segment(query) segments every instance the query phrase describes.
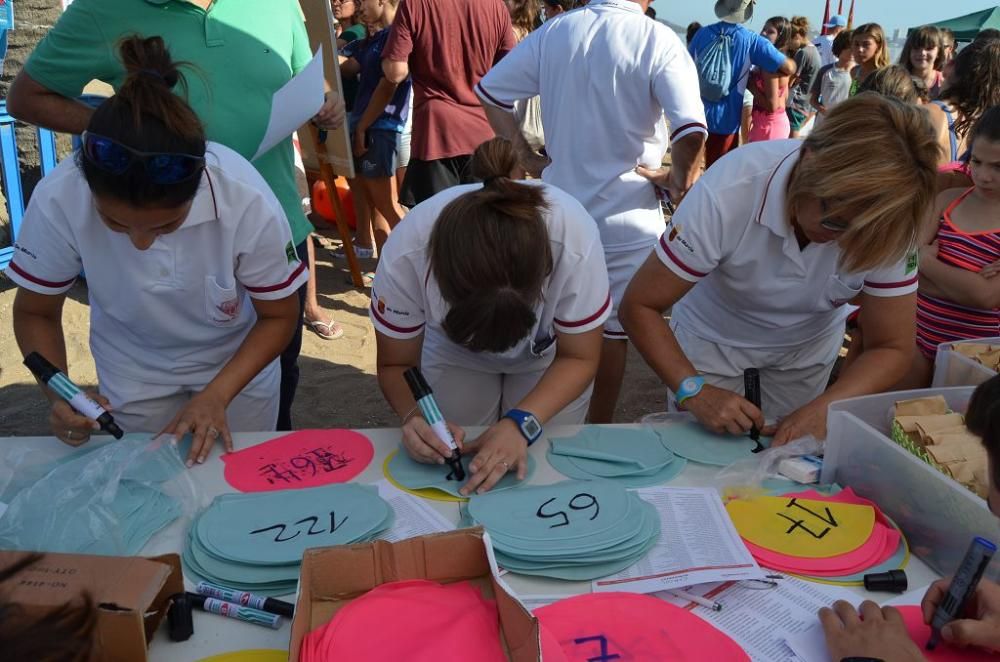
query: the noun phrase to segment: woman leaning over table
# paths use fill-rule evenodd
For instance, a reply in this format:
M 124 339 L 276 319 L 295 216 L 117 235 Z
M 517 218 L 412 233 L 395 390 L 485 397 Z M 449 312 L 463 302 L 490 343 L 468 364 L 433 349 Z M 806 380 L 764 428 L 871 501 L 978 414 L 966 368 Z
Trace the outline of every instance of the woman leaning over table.
M 776 141 L 749 145 L 717 163 L 687 195 L 652 255 L 631 282 L 621 305 L 626 328 L 637 348 L 675 395 L 677 402 L 713 432 L 741 434 L 756 426 L 782 444 L 808 434 L 825 438 L 827 405 L 834 400 L 887 390 L 903 375 L 909 363 L 915 336 L 916 255 L 913 248 L 920 222 L 933 198 L 938 149 L 927 114 L 919 108 L 869 93 L 840 104 L 804 142 Z M 860 304 L 867 339 L 864 353 L 827 389 L 828 379 L 842 343 L 848 301 Z M 743 373 L 750 367 L 761 371 L 762 411 L 743 398 Z M 765 417 L 781 422 L 765 430 Z M 661 317 L 672 305 L 670 326 Z

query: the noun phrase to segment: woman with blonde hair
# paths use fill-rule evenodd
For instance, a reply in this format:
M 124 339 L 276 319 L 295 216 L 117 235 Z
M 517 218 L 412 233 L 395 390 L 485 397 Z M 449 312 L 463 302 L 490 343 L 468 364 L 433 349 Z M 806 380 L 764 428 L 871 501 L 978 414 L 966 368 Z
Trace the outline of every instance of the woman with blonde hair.
M 852 48 L 854 52 L 854 58 L 857 65 L 852 71 L 854 82 L 852 88 L 852 96 L 858 92 L 859 85 L 873 72 L 890 65 L 890 55 L 887 40 L 883 29 L 878 23 L 868 23 L 860 26 L 852 32 Z
M 917 278 L 916 235 L 933 198 L 938 149 L 927 114 L 918 107 L 873 94 L 862 94 L 837 106 L 804 141 L 776 141 L 747 145 L 707 171 L 684 199 L 652 254 L 630 283 L 621 306 L 622 322 L 633 343 L 673 393 L 677 404 L 715 433 L 744 434 L 756 426 L 780 445 L 809 434 L 825 438 L 827 405 L 832 401 L 887 390 L 906 372 L 914 346 Z M 849 301 L 860 304 L 866 333 L 865 350 L 828 389 L 828 380 L 842 342 Z M 762 391 L 762 409 L 742 397 L 745 369 L 759 369 Z M 670 326 L 663 322 L 663 312 L 672 307 Z M 765 419 L 779 423 L 765 429 Z

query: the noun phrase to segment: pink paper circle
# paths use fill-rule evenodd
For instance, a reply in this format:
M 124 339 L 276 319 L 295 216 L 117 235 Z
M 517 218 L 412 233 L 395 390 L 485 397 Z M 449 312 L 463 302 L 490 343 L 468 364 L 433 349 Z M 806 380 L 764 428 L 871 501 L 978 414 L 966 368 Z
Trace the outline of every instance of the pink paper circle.
M 228 484 L 241 492 L 253 492 L 308 488 L 349 481 L 365 470 L 374 457 L 374 448 L 368 437 L 350 430 L 332 429 L 328 430 L 301 430 L 233 453 L 223 454 L 222 459 L 225 464 L 224 477 Z
M 728 636 L 707 622 L 685 610 L 651 596 L 618 592 L 587 594 L 568 598 L 536 610 L 535 615 L 548 635 L 542 641 L 556 639 L 567 662 L 585 662 L 595 660 L 669 660 L 673 662 L 704 662 L 708 660 L 724 660 L 728 662 L 750 661 L 749 656 Z
M 921 608 L 916 606 L 903 606 L 897 608 L 901 613 L 910 637 L 919 648 L 929 662 L 996 662 L 998 656 L 980 649 L 955 647 L 941 641 L 933 651 L 926 650 L 925 646 L 931 635 L 931 628 L 924 623 Z

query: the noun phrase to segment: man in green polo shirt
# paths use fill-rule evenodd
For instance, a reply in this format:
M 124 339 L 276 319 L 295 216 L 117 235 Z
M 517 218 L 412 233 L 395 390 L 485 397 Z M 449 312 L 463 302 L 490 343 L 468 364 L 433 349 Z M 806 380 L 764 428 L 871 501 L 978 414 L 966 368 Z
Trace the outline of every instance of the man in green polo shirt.
M 118 41 L 128 35 L 163 36 L 175 62 L 186 62 L 187 99 L 204 124 L 208 139 L 228 146 L 248 159 L 254 155 L 267 127 L 274 93 L 304 67 L 312 57 L 300 7 L 296 0 L 75 0 L 35 49 L 9 92 L 8 111 L 18 119 L 58 131 L 79 134 L 86 128 L 93 109 L 75 99 L 92 79 L 102 80 L 116 89 L 124 82 L 125 70 L 115 54 Z M 303 213 L 294 175 L 293 147 L 290 137 L 253 162 L 274 192 L 286 214 L 299 255 L 304 257 L 312 226 Z M 291 429 L 290 409 L 298 379 L 297 357 L 301 348 L 301 322 L 292 341 L 281 357 L 282 377 L 278 430 Z M 314 121 L 323 128 L 337 128 L 343 121 L 344 111 L 341 99 L 329 99 Z

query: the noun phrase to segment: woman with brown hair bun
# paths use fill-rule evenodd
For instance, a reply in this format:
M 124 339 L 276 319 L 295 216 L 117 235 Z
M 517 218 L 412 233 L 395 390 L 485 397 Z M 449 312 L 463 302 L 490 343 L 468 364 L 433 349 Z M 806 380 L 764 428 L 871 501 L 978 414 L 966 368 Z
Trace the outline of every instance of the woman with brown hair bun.
M 388 402 L 401 419 L 404 447 L 417 462 L 442 463 L 451 453 L 420 414 L 402 374 L 411 367 L 420 366 L 457 441 L 462 445 L 464 426 L 489 426 L 485 433 L 463 451 L 477 453 L 470 466 L 472 476 L 462 489 L 464 494 L 487 491 L 509 471 L 525 476 L 527 447 L 541 435 L 541 426 L 548 423 L 583 423 L 600 355 L 603 324 L 611 309 L 606 265 L 597 225 L 575 198 L 541 181 L 519 181 L 518 159 L 510 142 L 498 137 L 479 146 L 472 159 L 473 174 L 483 183 L 449 188 L 414 208 L 390 236 L 374 279 L 370 315 L 376 330 L 378 382 Z
M 160 37 L 124 39 L 118 51 L 128 74 L 123 85 L 94 111 L 75 159 L 65 159 L 35 190 L 18 239 L 18 250 L 5 273 L 20 286 L 13 307 L 14 332 L 23 355 L 38 352 L 63 371 L 68 369 L 61 318 L 65 297 L 82 270 L 86 272 L 91 315 L 90 342 L 101 393 L 92 396 L 112 408 L 118 425 L 131 432 L 194 434 L 188 464 L 205 459 L 217 439 L 232 450 L 231 431 L 271 431 L 277 423 L 280 373 L 277 359 L 296 329 L 299 307 L 296 291 L 309 275 L 296 253 L 285 214 L 271 189 L 250 163 L 231 149 L 206 141 L 202 125 L 180 92 L 186 92 L 185 79 Z M 53 434 L 74 447 L 87 441 L 97 426 L 46 388 Z

